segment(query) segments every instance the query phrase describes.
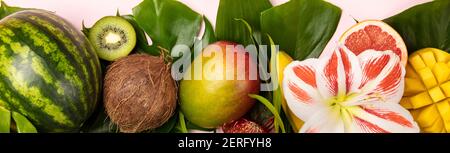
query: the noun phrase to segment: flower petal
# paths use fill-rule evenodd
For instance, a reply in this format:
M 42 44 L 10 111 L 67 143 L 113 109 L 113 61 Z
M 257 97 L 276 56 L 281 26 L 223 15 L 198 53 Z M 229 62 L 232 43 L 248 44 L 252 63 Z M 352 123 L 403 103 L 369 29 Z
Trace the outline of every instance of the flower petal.
M 360 102 L 368 102 L 381 101 L 399 103 L 400 100 L 403 94 L 404 86 L 404 81 L 405 70 L 401 63 L 399 58 L 396 54 L 391 51 L 379 51 L 369 50 L 364 52 L 357 57 L 361 60 L 362 74 L 362 81 L 360 87 L 362 94 L 359 94 L 365 97 L 359 97 Z M 353 103 L 347 102 L 347 105 L 354 105 L 359 103 Z
M 338 92 L 342 92 L 340 93 L 343 94 L 343 87 L 345 87 L 343 79 L 344 79 L 344 75 L 342 63 L 340 60 L 340 56 L 339 52 L 334 51 L 330 56 L 331 57 L 323 57 L 326 59 L 320 59 L 320 62 L 317 69 L 318 70 L 318 74 L 316 75 L 316 79 L 319 80 L 317 83 L 320 94 L 325 98 L 330 97 L 334 97 L 338 95 Z
M 292 62 L 286 67 L 284 71 L 283 86 L 284 95 L 286 99 L 287 103 L 289 107 L 296 116 L 303 120 L 308 120 L 311 115 L 318 109 L 316 108 L 324 107 L 323 103 L 319 103 L 322 101 L 320 95 L 317 90 L 316 80 L 315 76 L 316 72 L 314 65 L 317 63 L 317 59 L 308 59 L 302 62 L 296 61 Z
M 362 73 L 358 58 L 351 52 L 343 47 L 338 49 L 330 55 L 328 57 L 324 56 L 320 61 L 317 68 L 318 72 L 316 76 L 316 80 L 322 80 L 317 82 L 318 87 L 320 94 L 324 97 L 341 97 L 346 95 L 350 93 L 357 92 L 360 85 Z
M 359 60 L 356 55 L 344 47 L 339 49 L 339 51 L 341 55 L 342 63 L 344 68 L 346 79 L 346 93 L 348 94 L 356 92 L 359 92 L 359 87 L 361 83 L 362 73 L 361 66 Z
M 309 120 L 307 120 L 300 130 L 299 132 L 302 133 L 343 133 L 344 131 L 344 123 L 340 116 L 339 115 L 339 109 L 328 107 L 330 108 L 325 108 L 316 112 Z
M 353 116 L 352 123 L 350 127 L 346 128 L 347 132 L 382 133 L 416 133 L 420 131 L 418 125 L 414 121 L 410 113 L 405 109 L 398 104 L 394 103 L 384 102 L 375 102 L 370 104 L 366 104 L 358 107 L 358 106 L 353 107 L 350 111 Z

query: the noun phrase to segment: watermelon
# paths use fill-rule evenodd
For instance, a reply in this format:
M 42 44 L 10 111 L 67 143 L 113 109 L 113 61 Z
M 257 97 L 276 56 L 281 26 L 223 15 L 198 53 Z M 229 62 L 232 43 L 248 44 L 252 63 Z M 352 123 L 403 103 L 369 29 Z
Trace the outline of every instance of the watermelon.
M 0 106 L 19 113 L 25 116 L 35 125 L 39 132 L 77 132 L 94 110 L 100 95 L 101 80 L 101 72 L 99 60 L 93 48 L 85 36 L 66 21 L 53 13 L 43 10 L 27 10 L 14 13 L 0 20 Z

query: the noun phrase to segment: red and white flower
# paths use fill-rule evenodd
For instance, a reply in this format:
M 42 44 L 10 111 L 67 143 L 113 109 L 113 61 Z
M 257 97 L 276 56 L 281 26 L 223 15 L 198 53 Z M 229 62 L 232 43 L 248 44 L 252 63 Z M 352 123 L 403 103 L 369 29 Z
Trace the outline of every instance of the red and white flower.
M 295 61 L 289 64 L 284 71 L 283 87 L 286 100 L 289 107 L 294 113 L 297 116 L 305 122 L 299 132 L 313 133 L 348 132 L 363 133 L 361 132 L 382 133 L 398 132 L 400 133 L 419 132 L 419 128 L 408 111 L 398 104 L 403 94 L 405 69 L 402 65 L 398 56 L 391 51 L 380 51 L 368 50 L 357 56 L 344 47 L 335 51 L 330 55 L 324 56 L 318 59 L 309 59 L 302 61 Z

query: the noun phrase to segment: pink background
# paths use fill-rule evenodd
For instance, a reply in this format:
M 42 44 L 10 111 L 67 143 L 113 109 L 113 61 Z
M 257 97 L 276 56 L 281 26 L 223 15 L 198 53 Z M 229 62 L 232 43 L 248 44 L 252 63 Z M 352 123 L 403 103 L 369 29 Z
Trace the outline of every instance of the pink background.
M 55 12 L 69 21 L 79 29 L 83 20 L 88 28 L 99 19 L 104 16 L 115 14 L 117 9 L 123 14 L 130 14 L 132 8 L 143 0 L 3 0 L 9 5 L 13 5 L 22 7 L 26 7 L 46 9 Z M 396 14 L 412 6 L 429 1 L 431 0 L 327 0 L 343 9 L 343 14 L 338 29 L 325 50 L 327 52 L 333 50 L 340 35 L 347 29 L 355 23 L 354 18 L 358 20 L 375 19 L 383 19 Z M 219 0 L 179 0 L 186 4 L 196 11 L 207 16 L 207 17 L 214 25 L 216 16 Z M 271 0 L 274 5 L 279 5 L 289 0 Z
M 66 19 L 78 28 L 81 29 L 81 24 L 83 20 L 88 28 L 99 19 L 104 16 L 115 15 L 117 8 L 123 14 L 130 14 L 132 8 L 143 0 L 3 0 L 9 5 L 13 5 L 22 7 L 39 8 L 53 11 Z M 338 6 L 344 11 L 335 34 L 323 52 L 328 55 L 336 46 L 338 39 L 346 29 L 355 24 L 354 18 L 360 21 L 370 19 L 383 19 L 396 14 L 412 6 L 429 1 L 431 0 L 327 0 L 330 2 Z M 196 11 L 205 15 L 214 25 L 215 21 L 219 0 L 179 0 L 186 4 Z M 271 0 L 274 5 L 279 5 L 289 0 Z M 206 132 L 194 130 L 190 132 Z

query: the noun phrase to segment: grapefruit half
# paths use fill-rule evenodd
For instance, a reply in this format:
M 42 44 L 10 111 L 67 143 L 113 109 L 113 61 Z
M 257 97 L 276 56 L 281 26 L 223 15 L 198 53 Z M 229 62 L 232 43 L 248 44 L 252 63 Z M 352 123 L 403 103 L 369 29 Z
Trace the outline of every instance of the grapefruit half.
M 403 65 L 406 66 L 408 55 L 407 49 L 405 44 L 403 40 L 399 34 L 391 27 L 387 24 L 381 21 L 375 20 L 369 20 L 360 22 L 353 26 L 343 34 L 339 40 L 339 43 L 357 55 L 361 53 L 366 50 L 371 49 L 379 51 L 385 51 L 390 50 L 399 56 Z

